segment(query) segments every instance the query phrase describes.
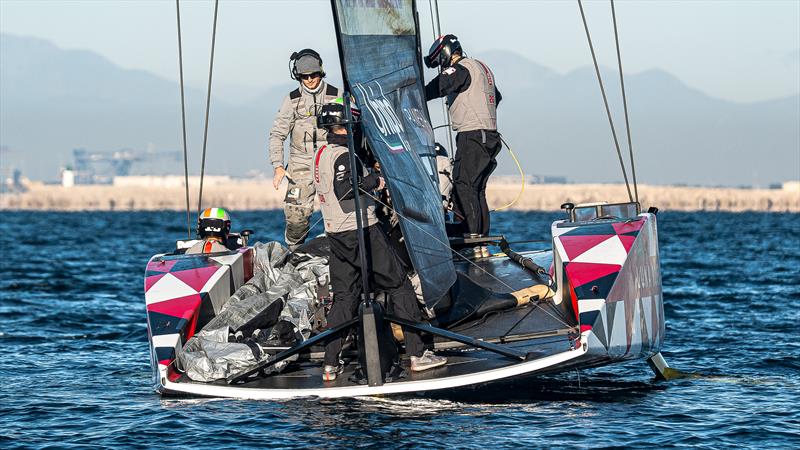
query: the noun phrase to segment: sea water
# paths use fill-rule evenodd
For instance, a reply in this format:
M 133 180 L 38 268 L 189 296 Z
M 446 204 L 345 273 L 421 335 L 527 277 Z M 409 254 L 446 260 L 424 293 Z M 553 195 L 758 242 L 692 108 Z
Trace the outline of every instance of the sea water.
M 658 216 L 666 321 L 665 358 L 673 367 L 695 375 L 670 382 L 657 382 L 643 360 L 543 378 L 522 389 L 473 398 L 441 400 L 417 397 L 340 400 L 297 400 L 281 402 L 201 399 L 163 399 L 152 391 L 143 290 L 144 267 L 151 255 L 172 249 L 175 240 L 186 237 L 186 214 L 173 212 L 85 213 L 2 212 L 0 233 L 3 237 L 0 288 L 0 448 L 96 446 L 100 447 L 253 448 L 406 447 L 410 448 L 601 447 L 605 446 L 800 448 L 800 332 L 800 214 L 663 212 Z M 549 224 L 561 214 L 505 212 L 493 214 L 492 231 L 506 234 L 510 241 L 549 240 Z M 254 228 L 254 240 L 267 241 L 282 238 L 283 216 L 281 211 L 234 213 L 234 228 Z M 548 244 L 533 242 L 516 248 L 540 248 Z

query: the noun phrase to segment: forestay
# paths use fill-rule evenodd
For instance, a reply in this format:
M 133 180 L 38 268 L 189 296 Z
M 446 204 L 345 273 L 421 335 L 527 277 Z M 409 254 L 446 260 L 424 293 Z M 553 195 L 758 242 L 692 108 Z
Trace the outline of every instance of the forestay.
M 410 0 L 332 0 L 345 86 L 352 94 L 362 113 L 362 126 L 371 147 L 381 166 L 392 196 L 393 206 L 402 218 L 400 222 L 409 254 L 415 269 L 420 276 L 427 306 L 433 306 L 457 280 L 445 229 L 434 159 L 434 136 L 427 112 L 419 53 L 414 1 Z

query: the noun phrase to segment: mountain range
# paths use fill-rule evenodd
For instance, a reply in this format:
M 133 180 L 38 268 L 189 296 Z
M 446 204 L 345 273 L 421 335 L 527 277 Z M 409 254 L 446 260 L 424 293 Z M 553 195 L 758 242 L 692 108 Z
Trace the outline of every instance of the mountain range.
M 59 167 L 69 164 L 73 147 L 98 151 L 147 147 L 172 151 L 182 148 L 179 84 L 142 70 L 123 69 L 92 51 L 62 49 L 43 39 L 0 34 L 0 163 L 4 172 L 11 166 L 22 168 L 33 179 L 56 179 Z M 714 98 L 690 87 L 662 69 L 626 74 L 625 81 L 638 182 L 642 183 L 717 185 L 763 185 L 800 178 L 800 99 L 798 95 L 755 103 L 738 103 Z M 500 130 L 518 157 L 526 174 L 565 176 L 571 182 L 621 182 L 619 163 L 593 67 L 582 68 L 561 74 L 506 50 L 496 50 L 474 55 L 492 67 L 503 97 L 498 114 Z M 277 80 L 244 102 L 212 96 L 208 142 L 207 174 L 241 175 L 270 170 L 266 157 L 267 134 L 282 97 L 293 87 L 289 80 Z M 199 173 L 205 101 L 204 89 L 186 89 L 190 166 Z M 601 69 L 621 148 L 627 161 L 627 143 L 617 71 Z M 501 153 L 497 174 L 514 174 L 518 171 L 508 153 Z M 434 125 L 441 124 L 440 104 L 429 103 Z M 446 141 L 446 133 L 440 130 L 436 137 Z

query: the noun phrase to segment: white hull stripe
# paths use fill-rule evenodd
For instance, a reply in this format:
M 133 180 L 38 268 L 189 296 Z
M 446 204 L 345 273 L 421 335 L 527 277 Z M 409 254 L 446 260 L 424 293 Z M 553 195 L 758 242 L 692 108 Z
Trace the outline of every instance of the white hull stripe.
M 312 396 L 325 398 L 346 397 L 353 397 L 439 390 L 466 386 L 494 381 L 533 372 L 571 360 L 581 356 L 587 352 L 581 348 L 538 359 L 533 361 L 519 363 L 506 367 L 465 375 L 449 377 L 438 379 L 388 383 L 381 386 L 371 387 L 367 385 L 359 386 L 339 387 L 295 390 L 291 389 L 264 389 L 229 386 L 210 385 L 198 383 L 175 383 L 167 381 L 163 387 L 169 391 L 206 396 L 263 400 L 283 399 Z
M 581 313 L 598 310 L 606 306 L 606 299 L 579 299 L 578 302 L 578 308 Z
M 179 334 L 170 334 L 168 335 L 163 335 L 151 336 L 152 344 L 153 348 L 165 347 L 168 348 L 177 348 L 180 336 Z

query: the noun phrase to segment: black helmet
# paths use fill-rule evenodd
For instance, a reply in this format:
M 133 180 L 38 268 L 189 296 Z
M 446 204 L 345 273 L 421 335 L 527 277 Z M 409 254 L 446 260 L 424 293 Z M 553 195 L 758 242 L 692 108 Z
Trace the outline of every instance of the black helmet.
M 456 36 L 451 34 L 441 36 L 435 40 L 430 49 L 428 56 L 424 57 L 424 62 L 427 67 L 432 68 L 440 66 L 444 68 L 450 67 L 450 62 L 453 54 L 458 51 L 462 51 L 462 47 Z
M 339 97 L 331 102 L 323 105 L 317 117 L 317 128 L 328 128 L 337 125 L 345 126 L 347 123 L 343 98 Z M 351 107 L 351 111 L 353 122 L 357 121 L 360 115 L 360 111 L 356 107 Z
M 436 156 L 448 156 L 448 154 L 446 148 L 441 145 L 440 143 L 436 142 L 434 148 Z
M 210 237 L 216 237 L 222 239 L 227 239 L 231 228 L 231 220 L 229 215 L 225 209 L 221 208 L 208 208 L 199 215 L 197 234 L 202 239 Z

